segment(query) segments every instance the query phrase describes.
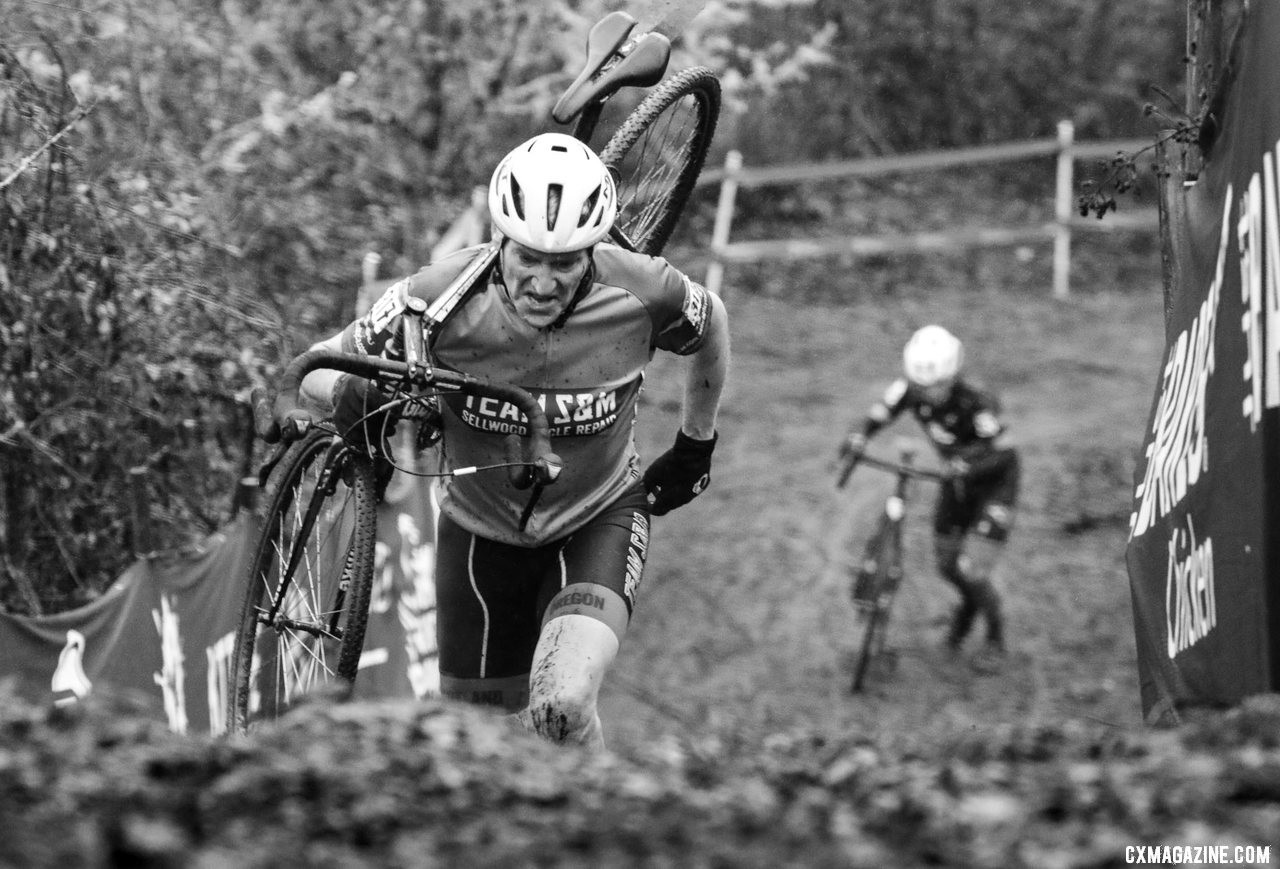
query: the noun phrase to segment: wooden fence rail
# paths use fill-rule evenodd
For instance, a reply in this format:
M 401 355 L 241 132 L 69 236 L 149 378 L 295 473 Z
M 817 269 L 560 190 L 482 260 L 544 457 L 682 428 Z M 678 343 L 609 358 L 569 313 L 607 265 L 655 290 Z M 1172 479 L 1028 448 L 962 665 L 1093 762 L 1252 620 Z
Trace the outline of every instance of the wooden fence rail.
M 698 185 L 721 184 L 711 244 L 712 259 L 704 281 L 711 291 L 720 293 L 727 264 L 841 255 L 863 256 L 910 252 L 925 252 L 1026 244 L 1046 240 L 1054 241 L 1053 296 L 1065 299 L 1069 294 L 1071 234 L 1076 230 L 1101 231 L 1153 230 L 1159 225 L 1155 210 L 1123 216 L 1111 214 L 1104 220 L 1077 218 L 1073 190 L 1074 164 L 1076 160 L 1110 158 L 1121 152 L 1131 153 L 1150 146 L 1150 140 L 1132 139 L 1077 144 L 1071 121 L 1061 121 L 1057 137 L 979 147 L 822 163 L 745 168 L 740 151 L 729 151 L 723 168 L 704 171 Z M 1042 225 L 1005 228 L 969 228 L 947 232 L 929 232 L 884 236 L 850 236 L 809 239 L 782 239 L 733 242 L 729 240 L 737 189 L 743 188 L 873 176 L 1022 160 L 1056 155 L 1057 163 L 1053 220 Z

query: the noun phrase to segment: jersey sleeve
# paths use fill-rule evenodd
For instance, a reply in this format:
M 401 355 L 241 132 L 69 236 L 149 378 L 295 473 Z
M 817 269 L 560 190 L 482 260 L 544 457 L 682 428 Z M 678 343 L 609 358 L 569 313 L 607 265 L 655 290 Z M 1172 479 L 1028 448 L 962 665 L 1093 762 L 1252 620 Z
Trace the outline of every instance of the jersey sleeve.
M 870 437 L 897 418 L 905 408 L 909 389 L 907 381 L 903 378 L 898 378 L 891 382 L 879 400 L 872 404 L 867 413 L 863 429 L 865 436 Z
M 687 276 L 680 273 L 682 289 L 678 310 L 673 312 L 663 323 L 655 323 L 656 336 L 655 347 L 681 355 L 686 355 L 696 352 L 703 343 L 709 323 L 711 310 L 710 291 Z
M 624 289 L 640 300 L 650 316 L 653 347 L 681 355 L 695 353 L 704 342 L 711 316 L 710 291 L 661 258 L 631 252 L 609 245 L 599 245 L 595 254 L 598 281 Z

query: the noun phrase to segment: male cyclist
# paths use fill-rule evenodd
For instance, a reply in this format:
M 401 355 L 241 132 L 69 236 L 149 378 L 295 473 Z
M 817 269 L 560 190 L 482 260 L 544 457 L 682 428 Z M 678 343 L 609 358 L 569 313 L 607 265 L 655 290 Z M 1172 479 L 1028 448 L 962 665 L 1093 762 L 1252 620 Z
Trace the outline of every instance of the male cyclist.
M 936 565 L 944 577 L 957 588 L 961 597 L 946 640 L 949 649 L 958 650 L 981 612 L 986 623 L 986 645 L 973 662 L 980 670 L 997 667 L 1005 649 L 1000 597 L 991 576 L 1011 530 L 1021 467 L 1016 449 L 1004 442 L 1005 427 L 998 417 L 999 405 L 994 397 L 962 379 L 963 344 L 940 325 L 928 325 L 915 332 L 904 347 L 904 376 L 895 380 L 871 408 L 861 426 L 855 426 L 840 446 L 840 458 L 856 463 L 872 437 L 906 410 L 914 415 L 949 468 L 951 477 L 941 485 L 935 510 L 934 533 Z
M 437 626 L 442 694 L 515 712 L 527 727 L 554 741 L 604 747 L 596 698 L 633 613 L 649 543 L 649 520 L 687 503 L 708 485 L 718 409 L 729 365 L 728 320 L 722 301 L 663 260 L 629 251 L 606 241 L 618 209 L 614 180 L 595 152 L 568 135 L 549 133 L 534 137 L 510 152 L 493 172 L 487 199 L 496 239 L 438 260 L 390 287 L 367 313 L 317 347 L 375 355 L 402 356 L 400 325 L 409 298 L 432 303 L 463 277 L 476 287 L 430 336 L 433 364 L 520 385 L 543 404 L 563 471 L 543 492 L 523 532 L 518 523 L 529 493 L 515 489 L 502 472 L 449 477 L 442 500 L 437 543 Z M 632 434 L 643 373 L 656 348 L 689 356 L 681 425 L 673 447 L 642 471 Z M 441 406 L 441 462 L 446 469 L 504 463 L 506 434 L 524 427 L 515 408 L 498 401 L 445 398 Z M 319 370 L 304 380 L 304 395 L 332 408 L 336 427 L 377 450 L 390 425 L 388 399 L 366 380 Z

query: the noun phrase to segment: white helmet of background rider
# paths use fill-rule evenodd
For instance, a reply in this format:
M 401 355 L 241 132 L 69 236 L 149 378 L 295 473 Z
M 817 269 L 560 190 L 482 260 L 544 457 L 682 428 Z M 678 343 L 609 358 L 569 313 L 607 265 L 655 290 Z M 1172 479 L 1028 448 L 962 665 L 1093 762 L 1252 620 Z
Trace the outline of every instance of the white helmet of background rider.
M 560 133 L 544 133 L 528 140 L 510 152 L 498 165 L 491 179 L 488 194 L 490 217 L 500 234 L 530 248 L 549 253 L 576 251 L 592 246 L 608 234 L 617 215 L 617 195 L 614 181 L 607 167 L 589 147 L 571 136 Z
M 919 387 L 928 388 L 953 381 L 957 377 L 963 362 L 963 347 L 959 339 L 940 326 L 930 325 L 917 330 L 906 343 L 903 354 L 904 372 L 909 381 Z

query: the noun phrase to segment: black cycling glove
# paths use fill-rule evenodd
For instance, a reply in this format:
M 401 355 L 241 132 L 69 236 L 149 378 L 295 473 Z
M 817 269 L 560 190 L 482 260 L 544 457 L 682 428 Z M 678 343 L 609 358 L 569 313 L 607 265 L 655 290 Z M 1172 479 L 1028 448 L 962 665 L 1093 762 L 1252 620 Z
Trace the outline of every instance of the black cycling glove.
M 335 385 L 333 420 L 336 430 L 353 446 L 360 449 L 374 449 L 384 456 L 389 453 L 388 442 L 393 434 L 398 420 L 392 410 L 386 407 L 394 400 L 385 395 L 371 381 L 349 374 L 343 374 Z
M 687 503 L 707 488 L 710 482 L 711 456 L 719 433 L 706 440 L 693 439 L 679 430 L 673 447 L 658 457 L 645 471 L 643 481 L 653 515 L 660 516 Z

